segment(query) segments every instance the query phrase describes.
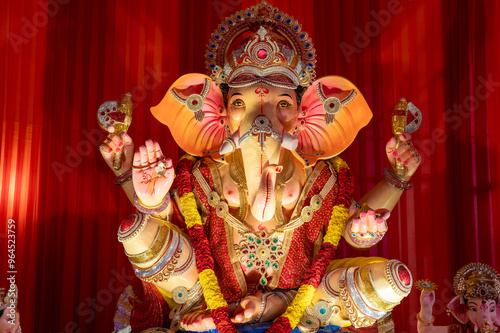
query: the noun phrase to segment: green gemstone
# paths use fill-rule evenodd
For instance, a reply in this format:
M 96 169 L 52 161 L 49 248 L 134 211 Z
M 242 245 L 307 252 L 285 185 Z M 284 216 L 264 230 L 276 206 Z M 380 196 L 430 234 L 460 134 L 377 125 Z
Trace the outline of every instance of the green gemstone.
M 277 247 L 275 246 L 271 247 L 272 252 L 273 251 L 276 251 Z
M 252 241 L 253 243 L 254 239 L 253 237 L 249 237 L 248 239 L 251 243 Z
M 262 280 L 261 278 L 261 283 L 262 285 L 266 285 L 267 283 L 267 279 L 263 278 Z
M 274 239 L 273 240 L 274 243 L 278 243 L 278 239 L 276 238 Z
M 325 314 L 326 313 L 326 309 L 325 308 L 321 308 L 319 312 L 322 314 Z
M 270 265 L 270 261 L 267 260 L 265 263 L 268 268 Z
M 250 254 L 249 259 L 254 259 L 255 257 L 255 255 L 254 254 Z
M 253 266 L 253 264 L 254 263 L 250 262 L 247 264 L 247 268 L 248 266 L 249 268 Z
M 274 263 L 273 266 L 274 269 L 278 269 L 278 264 L 276 263 Z
M 308 325 L 312 324 L 312 321 L 311 320 L 307 320 L 306 322 Z
M 259 239 L 256 240 L 257 244 L 261 244 L 261 240 Z
M 181 293 L 179 293 L 178 296 L 180 298 L 182 298 L 183 294 Z

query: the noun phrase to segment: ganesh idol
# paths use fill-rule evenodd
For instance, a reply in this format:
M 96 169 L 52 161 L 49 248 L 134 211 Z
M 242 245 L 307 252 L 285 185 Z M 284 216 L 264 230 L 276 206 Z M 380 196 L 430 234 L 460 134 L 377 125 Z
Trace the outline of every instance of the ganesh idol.
M 420 157 L 410 141 L 410 135 L 402 131 L 387 142 L 386 151 L 391 167 L 386 169 L 384 179 L 358 201 L 353 198 L 354 180 L 347 163 L 336 156 L 351 144 L 360 130 L 373 116 L 361 92 L 349 80 L 336 76 L 315 78 L 316 55 L 311 39 L 295 19 L 264 2 L 228 17 L 211 36 L 205 56 L 209 75 L 188 74 L 174 82 L 161 102 L 151 109 L 152 115 L 168 127 L 176 142 L 187 154 L 180 159 L 175 170 L 157 142 L 148 140 L 134 152 L 134 143 L 125 130 L 130 123 L 131 101 L 127 96 L 119 102 L 107 102 L 101 108 L 102 126 L 111 132 L 101 147 L 102 156 L 117 176 L 116 183 L 121 186 L 138 211 L 123 221 L 117 233 L 139 282 L 128 287 L 119 299 L 114 328 L 139 332 L 150 329 L 227 332 L 248 331 L 289 332 L 296 328 L 305 332 L 314 332 L 328 326 L 335 331 L 349 325 L 356 329 L 379 328 L 390 321 L 390 312 L 411 291 L 412 277 L 407 267 L 399 261 L 380 258 L 353 258 L 335 259 L 335 250 L 342 239 L 355 248 L 366 249 L 378 243 L 388 230 L 386 221 L 404 191 L 411 188 L 410 179 L 420 165 Z M 122 112 L 123 117 L 113 117 L 113 113 Z

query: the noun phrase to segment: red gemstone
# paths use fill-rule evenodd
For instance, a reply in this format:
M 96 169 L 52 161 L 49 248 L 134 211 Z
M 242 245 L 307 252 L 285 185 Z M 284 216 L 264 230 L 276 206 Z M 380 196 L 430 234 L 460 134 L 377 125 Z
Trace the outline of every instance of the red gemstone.
M 407 286 L 410 285 L 411 281 L 411 276 L 409 272 L 404 266 L 400 265 L 398 268 L 398 275 L 400 280 L 403 284 Z
M 334 103 L 330 103 L 329 106 L 331 108 L 335 107 L 334 106 Z
M 198 101 L 194 100 L 192 102 L 193 105 L 197 105 L 198 103 Z
M 121 231 L 125 231 L 127 230 L 134 224 L 135 220 L 135 216 L 133 214 L 122 221 L 120 228 L 121 228 Z
M 105 110 L 108 112 L 111 110 L 108 108 Z
M 107 121 L 111 118 L 108 117 L 106 117 L 105 120 Z
M 101 112 L 101 115 L 104 116 L 105 114 L 105 112 Z
M 265 49 L 261 49 L 257 52 L 257 56 L 261 59 L 265 59 L 267 56 L 267 51 Z
M 114 112 L 116 109 L 115 107 L 112 108 Z
M 114 124 L 114 121 L 111 121 L 110 124 Z

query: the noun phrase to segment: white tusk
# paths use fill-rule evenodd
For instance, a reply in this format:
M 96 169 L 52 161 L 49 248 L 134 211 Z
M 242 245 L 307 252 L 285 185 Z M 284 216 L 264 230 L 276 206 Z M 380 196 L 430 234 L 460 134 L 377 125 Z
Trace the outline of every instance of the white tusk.
M 234 133 L 229 137 L 225 139 L 224 140 L 219 150 L 220 155 L 225 155 L 233 152 L 240 147 L 238 137 L 238 131 Z
M 292 151 L 296 150 L 298 146 L 298 139 L 287 132 L 285 131 L 283 134 L 283 139 L 282 146 L 286 149 Z

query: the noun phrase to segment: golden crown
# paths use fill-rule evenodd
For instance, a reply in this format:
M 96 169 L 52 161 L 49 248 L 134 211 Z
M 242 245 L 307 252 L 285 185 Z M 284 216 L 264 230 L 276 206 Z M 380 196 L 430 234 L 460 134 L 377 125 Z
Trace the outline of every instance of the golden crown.
M 261 3 L 232 15 L 219 25 L 210 38 L 205 56 L 207 68 L 213 80 L 219 83 L 226 83 L 232 87 L 240 87 L 262 82 L 275 86 L 294 89 L 300 86 L 309 86 L 315 79 L 316 52 L 311 40 L 307 33 L 301 30 L 301 25 L 291 16 L 282 12 L 277 8 L 273 7 L 264 0 Z
M 454 289 L 457 296 L 460 296 L 466 299 L 470 299 L 477 298 L 483 300 L 491 299 L 498 300 L 500 293 L 500 275 L 492 268 L 486 264 L 478 263 L 470 263 L 459 270 L 456 274 L 454 280 Z

